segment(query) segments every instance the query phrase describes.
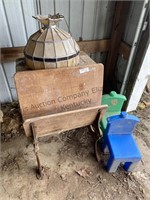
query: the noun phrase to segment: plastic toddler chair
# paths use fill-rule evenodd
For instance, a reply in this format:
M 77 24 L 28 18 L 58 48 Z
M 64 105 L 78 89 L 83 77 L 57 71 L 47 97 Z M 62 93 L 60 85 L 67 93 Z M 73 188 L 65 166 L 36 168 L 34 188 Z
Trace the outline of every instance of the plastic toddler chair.
M 103 95 L 102 98 L 102 105 L 103 105 L 107 104 L 108 106 L 107 110 L 102 120 L 101 121 L 100 126 L 103 133 L 104 135 L 107 125 L 107 117 L 109 117 L 115 115 L 120 114 L 124 101 L 126 101 L 126 97 L 124 95 L 118 94 L 114 91 L 111 91 L 110 94 Z
M 142 157 L 134 138 L 132 134 L 133 131 L 135 126 L 139 121 L 137 117 L 133 115 L 129 115 L 125 112 L 121 112 L 121 114 L 120 115 L 112 116 L 108 118 L 108 122 L 104 138 L 102 144 L 102 150 L 105 152 L 106 149 L 108 149 L 110 155 L 109 159 L 107 163 L 107 167 L 106 167 L 108 172 L 115 172 L 120 164 L 120 163 L 124 163 L 124 167 L 126 171 L 133 171 L 138 162 L 140 161 Z

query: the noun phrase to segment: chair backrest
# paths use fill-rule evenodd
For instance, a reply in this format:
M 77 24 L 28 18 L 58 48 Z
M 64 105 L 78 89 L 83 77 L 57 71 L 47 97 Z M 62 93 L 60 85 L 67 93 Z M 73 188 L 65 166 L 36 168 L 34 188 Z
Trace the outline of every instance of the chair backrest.
M 65 112 L 42 116 L 43 117 L 38 117 L 25 120 L 24 124 L 23 124 L 25 131 L 27 137 L 32 135 L 30 124 L 33 124 L 36 135 L 36 137 L 41 137 L 47 135 L 59 133 L 69 130 L 85 126 L 93 124 L 96 119 L 96 121 L 98 120 L 97 117 L 98 117 L 100 121 L 107 108 L 107 105 L 99 106 L 101 105 L 93 107 L 92 107 Z
M 110 94 L 103 95 L 102 98 L 102 105 L 103 105 L 107 104 L 108 106 L 107 113 L 110 112 L 121 112 L 121 111 L 124 101 L 126 101 L 126 97 L 124 95 L 118 94 L 114 91 L 111 91 Z
M 106 134 L 132 134 L 133 130 L 134 130 L 135 126 L 139 121 L 139 120 L 136 116 L 127 114 L 126 112 L 121 112 L 121 114 L 120 115 L 112 116 L 108 118 L 107 119 L 108 122 L 106 130 Z

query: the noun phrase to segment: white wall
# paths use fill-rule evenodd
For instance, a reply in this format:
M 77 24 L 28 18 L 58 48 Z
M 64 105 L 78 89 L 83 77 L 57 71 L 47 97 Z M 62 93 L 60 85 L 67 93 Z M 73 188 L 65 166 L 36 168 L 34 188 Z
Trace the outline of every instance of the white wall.
M 150 43 L 148 48 L 144 59 L 140 70 L 138 76 L 133 90 L 131 95 L 127 109 L 127 112 L 131 111 L 136 110 L 137 107 L 143 93 L 145 87 L 147 83 L 148 79 L 150 75 Z

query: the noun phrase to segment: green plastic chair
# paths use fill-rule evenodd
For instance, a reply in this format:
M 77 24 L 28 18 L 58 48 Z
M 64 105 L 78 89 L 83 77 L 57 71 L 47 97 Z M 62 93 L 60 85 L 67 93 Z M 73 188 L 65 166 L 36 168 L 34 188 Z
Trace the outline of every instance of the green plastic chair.
M 102 98 L 102 103 L 101 103 L 102 105 L 107 104 L 108 106 L 107 110 L 102 120 L 101 121 L 100 126 L 103 133 L 104 135 L 107 125 L 107 117 L 114 116 L 112 115 L 117 115 L 121 113 L 121 111 L 124 101 L 126 101 L 126 97 L 124 95 L 118 94 L 114 91 L 111 91 L 110 94 L 103 95 Z

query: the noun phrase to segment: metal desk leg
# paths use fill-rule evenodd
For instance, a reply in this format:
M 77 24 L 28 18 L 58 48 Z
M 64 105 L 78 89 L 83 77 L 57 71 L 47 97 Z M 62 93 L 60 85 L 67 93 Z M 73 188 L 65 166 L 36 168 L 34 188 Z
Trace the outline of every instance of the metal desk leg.
M 37 177 L 38 179 L 42 179 L 44 175 L 44 167 L 41 165 L 39 155 L 38 156 L 39 148 L 38 141 L 36 135 L 34 127 L 34 124 L 31 124 L 32 134 L 33 134 L 33 138 L 34 142 L 33 140 L 34 152 L 36 157 L 37 163 L 37 169 L 38 169 L 37 173 Z
M 97 161 L 99 162 L 101 158 L 100 151 L 100 140 L 103 136 L 103 134 L 99 126 L 100 124 L 101 118 L 102 120 L 103 113 L 101 113 L 100 110 L 96 118 L 94 123 L 90 127 L 93 133 L 94 131 L 95 135 L 95 141 L 96 139 L 95 146 L 95 153 Z

